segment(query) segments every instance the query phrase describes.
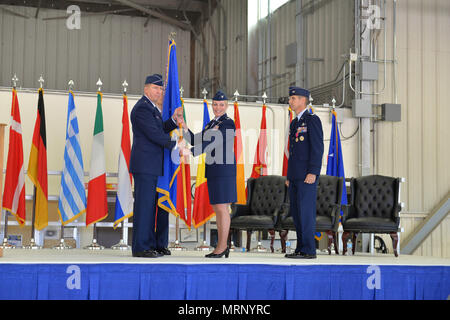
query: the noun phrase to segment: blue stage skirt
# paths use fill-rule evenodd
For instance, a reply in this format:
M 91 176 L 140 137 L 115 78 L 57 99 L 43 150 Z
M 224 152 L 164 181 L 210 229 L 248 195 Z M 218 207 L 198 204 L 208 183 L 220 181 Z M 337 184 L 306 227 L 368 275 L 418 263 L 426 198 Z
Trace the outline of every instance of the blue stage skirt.
M 215 177 L 207 179 L 208 190 L 210 202 L 211 205 L 217 204 L 234 203 L 237 201 L 237 197 L 236 176 L 230 177 Z

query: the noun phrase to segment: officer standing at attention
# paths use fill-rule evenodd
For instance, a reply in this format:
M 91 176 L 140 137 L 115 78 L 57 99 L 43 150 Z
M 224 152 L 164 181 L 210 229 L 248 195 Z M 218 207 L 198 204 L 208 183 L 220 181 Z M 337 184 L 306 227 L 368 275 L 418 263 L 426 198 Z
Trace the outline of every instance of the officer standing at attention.
M 319 117 L 307 111 L 307 104 L 310 94 L 308 90 L 296 87 L 289 87 L 289 103 L 291 108 L 296 114 L 296 116 L 290 125 L 289 141 L 290 145 L 288 165 L 287 184 L 289 188 L 290 206 L 290 213 L 292 217 L 296 228 L 297 238 L 297 245 L 294 253 L 285 255 L 286 258 L 305 259 L 316 259 L 316 250 L 315 239 L 317 186 L 321 169 L 324 149 L 322 124 Z
M 161 75 L 155 74 L 146 78 L 143 97 L 136 104 L 131 113 L 131 119 L 133 134 L 133 142 L 130 159 L 130 171 L 133 175 L 135 186 L 135 196 L 133 218 L 133 230 L 132 249 L 133 257 L 154 258 L 171 254 L 167 248 L 168 244 L 168 213 L 159 209 L 156 229 L 155 233 L 155 220 L 157 193 L 156 192 L 158 177 L 163 175 L 163 148 L 172 149 L 176 147 L 183 148 L 183 146 L 172 140 L 169 134 L 172 130 L 176 130 L 182 108 L 175 110 L 173 117 L 166 122 L 162 121 L 162 112 L 156 104 L 161 100 L 163 93 L 163 80 Z

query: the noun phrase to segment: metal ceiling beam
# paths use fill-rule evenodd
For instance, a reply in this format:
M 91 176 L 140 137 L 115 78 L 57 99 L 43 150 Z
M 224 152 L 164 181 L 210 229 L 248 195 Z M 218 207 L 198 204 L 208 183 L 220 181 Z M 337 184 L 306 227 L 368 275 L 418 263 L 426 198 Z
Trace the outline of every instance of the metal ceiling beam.
M 179 10 L 180 4 L 180 0 L 132 0 L 137 5 L 148 7 L 152 7 L 157 8 L 169 10 Z M 184 10 L 188 12 L 196 12 L 200 13 L 206 7 L 206 3 L 202 1 L 196 0 L 192 0 L 189 2 L 189 6 L 185 6 Z M 70 2 L 77 3 L 81 3 L 90 4 L 88 3 L 107 5 L 111 5 L 111 1 L 103 0 L 73 0 Z
M 39 0 L 37 9 L 35 15 L 36 20 L 38 17 L 41 6 L 41 4 L 42 0 Z
M 84 16 L 94 16 L 103 15 L 116 14 L 128 12 L 136 10 L 132 8 L 127 8 L 129 9 L 120 9 L 107 11 L 99 12 L 95 12 L 83 13 Z M 52 20 L 59 20 L 66 19 L 71 15 L 69 14 L 68 14 L 64 16 L 51 17 L 42 19 L 43 21 Z
M 7 8 L 3 6 L 0 6 L 0 10 L 2 10 L 11 14 L 15 16 L 22 17 L 20 18 L 30 19 L 31 17 L 27 15 L 20 13 L 14 11 Z
M 149 9 L 132 1 L 126 0 L 115 0 L 115 1 L 127 6 L 131 7 L 145 13 L 157 18 L 158 18 L 170 24 L 172 24 L 181 28 L 185 30 L 190 30 L 190 26 L 189 24 L 175 19 L 151 9 Z

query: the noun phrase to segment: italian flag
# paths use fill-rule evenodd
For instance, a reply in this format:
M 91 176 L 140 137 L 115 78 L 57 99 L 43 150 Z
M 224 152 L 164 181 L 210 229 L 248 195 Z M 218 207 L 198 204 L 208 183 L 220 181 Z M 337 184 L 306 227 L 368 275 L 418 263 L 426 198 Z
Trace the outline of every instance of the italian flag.
M 104 142 L 103 116 L 102 113 L 102 94 L 98 92 L 96 116 L 95 121 L 93 142 L 92 147 L 90 169 L 86 215 L 86 226 L 96 223 L 106 218 L 108 213 L 107 206 L 106 177 L 105 163 Z

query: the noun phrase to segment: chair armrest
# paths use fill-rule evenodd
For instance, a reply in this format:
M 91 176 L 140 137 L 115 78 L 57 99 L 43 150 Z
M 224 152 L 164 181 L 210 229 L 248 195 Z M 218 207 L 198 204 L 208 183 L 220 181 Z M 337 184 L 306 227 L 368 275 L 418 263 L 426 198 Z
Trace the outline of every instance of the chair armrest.
M 400 204 L 397 204 L 393 212 L 393 220 L 395 221 L 398 226 L 400 222 L 400 212 L 402 208 Z
M 331 215 L 331 219 L 332 225 L 334 225 L 339 221 L 340 213 L 340 207 L 342 207 L 338 204 L 334 204 L 332 207 Z
M 343 224 L 347 219 L 349 215 L 349 212 L 351 205 L 347 204 L 343 204 L 342 203 L 341 208 L 343 212 L 342 220 L 341 223 Z
M 232 212 L 232 214 L 231 218 L 242 216 L 252 215 L 249 207 L 250 206 L 244 205 L 235 204 L 231 206 Z
M 290 207 L 289 203 L 283 203 L 279 212 L 279 216 L 280 220 L 281 221 L 285 220 L 290 214 Z

